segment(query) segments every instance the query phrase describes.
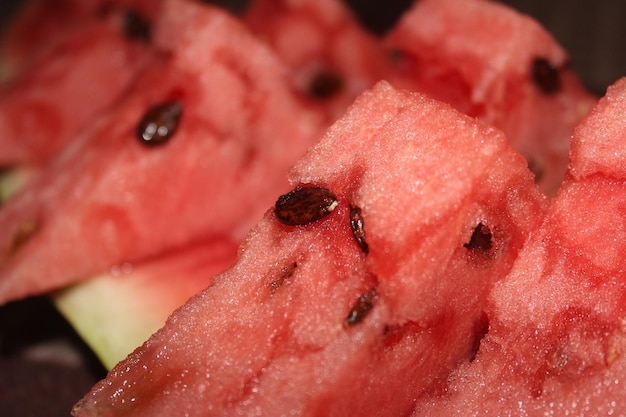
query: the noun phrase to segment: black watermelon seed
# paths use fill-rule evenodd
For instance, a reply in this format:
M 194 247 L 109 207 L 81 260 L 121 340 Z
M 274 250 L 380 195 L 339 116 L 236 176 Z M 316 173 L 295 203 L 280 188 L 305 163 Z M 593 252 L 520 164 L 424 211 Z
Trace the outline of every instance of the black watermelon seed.
M 182 111 L 182 104 L 177 101 L 170 101 L 158 105 L 148 110 L 140 121 L 137 126 L 136 132 L 139 139 L 143 144 L 150 146 L 154 146 L 162 144 L 168 141 L 173 135 L 178 127 L 179 122 Z
M 290 192 L 279 197 L 276 202 L 274 211 L 277 218 L 281 223 L 291 226 L 306 225 L 318 221 L 332 212 L 338 204 L 337 198 L 333 195 L 331 191 L 322 187 L 299 186 Z
M 483 223 L 479 223 L 475 228 L 469 241 L 463 245 L 468 249 L 474 251 L 489 251 L 493 246 L 492 237 L 492 233 L 488 226 L 484 225 Z
M 133 9 L 126 9 L 123 15 L 123 26 L 124 34 L 128 39 L 148 43 L 151 41 L 152 36 L 150 23 L 143 16 Z
M 363 294 L 358 298 L 348 314 L 344 320 L 344 324 L 347 328 L 355 325 L 361 322 L 369 313 L 373 308 L 378 296 L 376 288 L 372 288 L 367 292 Z
M 357 243 L 363 252 L 367 254 L 369 251 L 369 247 L 365 239 L 364 223 L 360 207 L 350 206 L 350 223 L 351 229 Z
M 542 91 L 547 94 L 552 94 L 558 92 L 561 86 L 559 70 L 555 67 L 545 58 L 539 57 L 532 62 L 531 69 L 532 78 L 536 86 Z
M 338 74 L 328 70 L 323 70 L 314 74 L 310 81 L 308 89 L 310 95 L 318 99 L 327 99 L 337 94 L 343 87 L 343 78 Z

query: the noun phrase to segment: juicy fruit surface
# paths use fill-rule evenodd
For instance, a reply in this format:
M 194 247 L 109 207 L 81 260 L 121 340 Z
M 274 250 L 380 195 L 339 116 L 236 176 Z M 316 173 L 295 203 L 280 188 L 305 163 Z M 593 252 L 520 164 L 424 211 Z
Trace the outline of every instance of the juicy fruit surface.
M 107 270 L 117 264 L 136 261 L 211 235 L 227 235 L 238 241 L 263 213 L 276 194 L 287 188 L 285 177 L 288 167 L 318 136 L 322 126 L 317 116 L 301 104 L 284 85 L 284 68 L 274 55 L 229 15 L 217 9 L 190 2 L 164 2 L 164 11 L 155 31 L 157 42 L 167 54 L 154 60 L 124 101 L 63 150 L 32 184 L 4 205 L 0 214 L 0 244 L 2 248 L 0 302 L 52 289 Z M 169 141 L 158 147 L 146 147 L 138 140 L 136 130 L 145 113 L 155 106 L 172 100 L 181 102 L 183 109 L 177 131 Z M 181 53 L 174 53 L 173 46 L 184 46 Z M 226 48 L 235 41 L 242 49 Z M 44 280 L 40 275 L 42 270 L 47 272 Z
M 536 175 L 538 183 L 550 194 L 554 194 L 562 180 L 568 164 L 569 139 L 575 126 L 596 102 L 596 98 L 584 90 L 577 77 L 567 68 L 568 56 L 551 35 L 534 20 L 496 2 L 452 0 L 425 0 L 416 2 L 413 7 L 385 37 L 386 45 L 396 52 L 398 68 L 422 91 L 503 130 L 512 145 L 525 156 Z
M 621 415 L 625 413 L 626 396 L 624 386 L 626 335 L 626 284 L 624 251 L 620 242 L 626 238 L 626 229 L 620 216 L 626 205 L 626 182 L 621 170 L 622 162 L 614 157 L 620 152 L 626 129 L 621 119 L 625 109 L 626 80 L 621 80 L 608 90 L 607 95 L 577 129 L 572 144 L 572 163 L 566 180 L 551 204 L 543 224 L 522 250 L 509 275 L 495 286 L 488 309 L 489 329 L 473 362 L 464 364 L 450 377 L 444 395 L 431 397 L 418 403 L 414 415 L 467 415 L 467 410 L 474 410 L 472 415 L 487 415 L 488 410 L 504 408 L 525 415 Z
M 305 188 L 281 199 L 247 237 L 237 263 L 172 315 L 165 326 L 120 364 L 75 407 L 74 415 L 170 415 L 177 412 L 192 415 L 348 415 L 398 415 L 411 411 L 414 397 L 437 387 L 456 363 L 470 356 L 483 317 L 482 304 L 495 280 L 507 272 L 529 232 L 536 227 L 546 203 L 523 159 L 507 145 L 502 134 L 421 95 L 396 91 L 384 82 L 358 99 L 355 105 L 295 167 L 290 182 Z M 320 215 L 308 216 L 310 205 L 328 207 Z M 297 225 L 287 225 L 280 210 L 286 210 Z M 354 226 L 354 208 L 358 208 L 361 226 Z M 363 236 L 368 250 L 354 237 Z

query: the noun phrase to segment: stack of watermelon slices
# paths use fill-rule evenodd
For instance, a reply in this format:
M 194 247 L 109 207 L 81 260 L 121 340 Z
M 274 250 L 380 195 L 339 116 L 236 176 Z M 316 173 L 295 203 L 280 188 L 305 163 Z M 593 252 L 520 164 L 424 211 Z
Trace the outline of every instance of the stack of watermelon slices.
M 113 111 L 105 111 L 76 137 L 62 136 L 70 143 L 47 163 L 39 178 L 0 211 L 0 239 L 4 247 L 0 301 L 53 289 L 90 278 L 89 283 L 58 294 L 56 302 L 110 367 L 157 329 L 174 307 L 211 282 L 210 276 L 235 259 L 235 248 L 248 230 L 286 187 L 286 170 L 361 91 L 379 79 L 388 79 L 397 86 L 440 94 L 440 98 L 452 98 L 459 87 L 452 76 L 443 84 L 439 72 L 456 64 L 458 51 L 446 45 L 447 37 L 441 39 L 442 56 L 429 59 L 429 67 L 439 68 L 432 77 L 421 75 L 396 56 L 405 35 L 394 35 L 390 41 L 378 39 L 364 30 L 344 5 L 333 0 L 288 2 L 258 0 L 251 5 L 243 19 L 261 40 L 220 9 L 176 0 L 152 3 L 152 9 L 139 0 L 118 2 L 105 8 L 84 7 L 67 0 L 70 13 L 100 22 L 125 15 L 123 31 L 132 44 L 149 42 L 147 64 Z M 528 51 L 515 61 L 511 52 L 502 47 L 502 58 L 528 69 L 530 56 L 541 53 L 559 60 L 565 55 L 549 35 L 526 17 L 487 2 L 476 1 L 478 12 L 467 16 L 477 22 L 496 19 L 519 23 L 520 30 L 506 32 L 511 44 L 521 44 L 525 33 L 540 33 L 539 41 L 527 42 Z M 151 108 L 173 100 L 183 103 L 181 129 L 174 138 L 192 136 L 202 147 L 187 139 L 177 139 L 163 149 L 143 149 L 133 138 L 142 114 Z M 214 263 L 203 281 L 190 276 L 182 281 L 195 284 L 145 285 L 155 268 L 149 264 L 156 256 L 160 265 L 169 251 L 185 254 L 185 245 L 209 244 L 204 265 Z M 569 131 L 593 99 L 575 83 L 566 83 L 558 92 L 542 98 L 548 108 L 561 102 L 576 103 L 555 123 L 546 124 L 557 131 Z M 471 59 L 473 72 L 486 77 L 494 71 L 480 55 Z M 510 85 L 524 84 L 526 90 L 537 92 L 536 80 L 524 71 Z M 306 43 L 289 49 L 293 28 L 307 29 Z M 127 300 L 114 310 L 102 295 L 103 287 Z M 499 109 L 507 103 L 499 98 L 481 100 L 480 108 Z M 453 20 L 443 3 L 440 11 L 425 11 L 442 22 Z M 472 79 L 468 79 L 462 92 L 482 87 Z M 469 98 L 450 100 L 455 107 L 463 108 Z M 48 90 L 48 107 L 56 106 L 55 94 Z M 221 155 L 209 165 L 201 154 Z M 30 14 L 23 25 L 31 28 L 37 20 Z M 477 50 L 480 39 L 465 48 L 467 53 Z M 530 114 L 529 126 L 547 126 L 534 121 L 537 114 Z M 50 0 L 39 0 L 35 4 L 46 10 Z M 68 30 L 64 36 L 70 40 L 77 36 L 75 30 Z M 39 150 L 34 142 L 28 149 L 34 156 Z M 568 137 L 558 134 L 553 141 L 561 143 Z M 556 74 L 571 78 L 566 68 Z M 24 144 L 16 138 L 8 136 L 20 148 Z M 236 41 L 239 48 L 223 53 Z M 544 96 L 529 94 L 533 103 Z M 508 84 L 497 88 L 506 93 Z M 137 291 L 145 295 L 135 301 Z M 107 326 L 98 325 L 105 316 Z M 211 215 L 203 214 L 210 205 Z
M 433 408 L 446 414 L 493 397 L 495 382 L 481 394 L 462 382 L 502 377 L 499 358 L 484 351 L 520 347 L 539 319 L 517 334 L 506 323 L 508 302 L 535 265 L 532 261 L 551 248 L 544 242 L 563 227 L 554 207 L 568 213 L 572 204 L 558 200 L 573 186 L 571 201 L 594 192 L 571 185 L 585 177 L 620 169 L 620 160 L 610 160 L 614 146 L 580 147 L 590 133 L 578 133 L 570 176 L 545 217 L 546 199 L 534 184 L 525 160 L 508 146 L 498 129 L 544 173 L 539 182 L 551 194 L 562 176 L 570 132 L 595 100 L 563 65 L 567 57 L 550 36 L 529 19 L 499 5 L 485 1 L 421 0 L 382 41 L 366 32 L 341 4 L 331 1 L 256 1 L 243 18 L 262 40 L 231 16 L 213 7 L 183 0 L 148 3 L 121 1 L 97 11 L 97 22 L 117 22 L 124 7 L 138 7 L 150 35 L 118 39 L 139 51 L 133 85 L 117 89 L 76 124 L 63 112 L 53 120 L 61 126 L 57 148 L 43 150 L 35 140 L 3 164 L 36 164 L 41 173 L 0 209 L 0 239 L 4 248 L 0 268 L 1 302 L 50 290 L 100 274 L 109 275 L 61 295 L 59 303 L 72 318 L 99 309 L 94 300 L 109 292 L 126 294 L 121 309 L 105 306 L 104 315 L 87 325 L 87 333 L 104 326 L 103 338 L 91 342 L 107 346 L 120 321 L 129 333 L 155 330 L 170 311 L 202 287 L 210 286 L 173 315 L 166 326 L 127 359 L 75 409 L 76 415 L 168 415 L 184 411 L 190 415 L 261 414 L 335 415 L 360 414 L 401 415 Z M 619 368 L 622 347 L 621 310 L 602 296 L 621 297 L 617 275 L 589 272 L 601 306 L 593 308 L 580 296 L 554 304 L 550 330 L 535 333 L 534 346 L 517 357 L 550 351 L 544 362 L 519 368 L 506 399 L 525 406 L 524 410 L 540 410 L 577 392 L 588 392 L 588 404 L 606 398 L 587 382 L 576 392 L 568 380 L 592 372 L 589 381 L 603 381 Z M 33 101 L 25 93 L 31 84 L 62 97 L 77 87 L 55 90 L 29 80 L 54 80 L 45 71 L 27 64 L 8 84 L 7 109 L 15 108 L 11 100 Z M 394 86 L 425 92 L 482 121 L 478 122 L 424 95 L 402 92 L 383 82 L 362 96 L 298 164 L 291 176 L 293 192 L 287 193 L 286 171 L 356 96 L 379 79 L 388 79 Z M 554 237 L 564 252 L 550 257 L 550 272 L 567 260 L 570 252 L 596 251 L 591 264 L 611 265 L 620 255 L 601 252 L 597 246 L 569 247 Z M 171 131 L 156 146 L 141 144 L 136 136 L 149 136 L 150 120 Z M 273 208 L 248 236 L 235 265 L 221 275 L 215 275 L 235 260 L 237 243 L 281 192 Z M 80 30 L 72 29 L 50 45 L 72 45 Z M 293 30 L 306 30 L 306 42 L 293 46 Z M 610 215 L 620 203 L 609 200 L 600 205 Z M 5 135 L 13 148 L 25 147 L 16 135 Z M 588 233 L 618 239 L 597 226 Z M 475 28 L 487 25 L 495 32 L 483 37 Z M 47 63 L 45 48 L 31 59 Z M 520 386 L 529 388 L 531 402 L 521 393 Z M 559 114 L 547 123 L 543 114 Z M 48 98 L 50 113 L 58 104 Z M 144 321 L 138 313 L 154 314 Z M 609 186 L 598 182 L 596 192 Z

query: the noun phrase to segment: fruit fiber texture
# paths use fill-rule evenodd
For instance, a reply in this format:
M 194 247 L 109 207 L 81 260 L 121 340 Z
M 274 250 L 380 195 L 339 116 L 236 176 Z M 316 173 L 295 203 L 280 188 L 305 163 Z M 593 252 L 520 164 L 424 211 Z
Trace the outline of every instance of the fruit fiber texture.
M 189 1 L 166 1 L 154 32 L 160 52 L 141 75 L 124 100 L 63 149 L 29 185 L 3 205 L 0 211 L 0 303 L 49 290 L 102 273 L 117 265 L 147 259 L 196 240 L 223 237 L 239 242 L 248 230 L 262 215 L 276 194 L 287 190 L 286 173 L 289 167 L 319 135 L 325 125 L 285 87 L 285 68 L 275 55 L 230 15 L 216 8 Z M 149 110 L 173 102 L 179 120 L 171 126 L 169 140 L 157 146 L 141 143 L 138 128 Z M 159 123 L 168 118 L 150 116 Z M 240 48 L 230 48 L 235 42 Z
M 502 133 L 420 94 L 396 90 L 384 82 L 364 94 L 307 154 L 297 163 L 290 176 L 295 192 L 282 196 L 246 238 L 236 264 L 213 280 L 214 284 L 176 311 L 161 330 L 112 370 L 73 410 L 74 416 L 243 415 L 405 415 L 412 410 L 415 397 L 440 388 L 450 370 L 474 354 L 474 345 L 484 332 L 483 304 L 495 281 L 506 274 L 531 231 L 536 228 L 547 203 L 520 155 L 508 146 Z
M 626 79 L 622 79 L 608 89 L 607 95 L 577 128 L 572 141 L 572 161 L 565 182 L 552 202 L 541 227 L 528 241 L 507 277 L 494 286 L 486 311 L 490 329 L 481 342 L 475 360 L 464 364 L 449 376 L 447 385 L 441 393 L 418 400 L 414 415 L 435 416 L 502 415 L 502 409 L 519 416 L 545 416 L 626 415 L 626 356 L 626 252 L 622 243 L 626 238 L 626 226 L 623 219 L 626 202 L 626 176 L 623 167 L 623 145 L 626 138 Z

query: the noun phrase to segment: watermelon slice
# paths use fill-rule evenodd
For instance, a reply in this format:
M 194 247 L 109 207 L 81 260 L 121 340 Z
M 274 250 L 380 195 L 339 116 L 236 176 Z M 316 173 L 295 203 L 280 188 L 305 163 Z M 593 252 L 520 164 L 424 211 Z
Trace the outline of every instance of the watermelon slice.
M 385 40 L 396 61 L 396 68 L 412 81 L 418 83 L 416 88 L 436 98 L 450 103 L 459 110 L 476 117 L 503 130 L 513 146 L 527 158 L 540 186 L 550 194 L 555 192 L 562 180 L 568 164 L 569 139 L 575 126 L 598 100 L 583 88 L 579 80 L 568 68 L 568 56 L 551 35 L 533 19 L 497 2 L 482 0 L 419 0 L 387 35 Z
M 20 2 L 22 6 L 4 29 L 0 43 L 0 82 L 6 82 L 32 67 L 39 65 L 37 61 L 43 56 L 58 48 L 70 38 L 78 39 L 85 26 L 89 26 L 94 21 L 113 17 L 123 25 L 125 34 L 138 34 L 137 28 L 152 20 L 158 11 L 160 1 L 150 0 L 92 0 L 88 1 L 74 0 L 25 0 Z
M 381 46 L 379 39 L 361 27 L 350 10 L 340 0 L 253 0 L 241 18 L 271 46 L 291 70 L 291 84 L 309 103 L 325 113 L 330 124 L 340 117 L 359 94 L 371 87 L 378 81 L 383 79 L 393 83 L 393 70 L 386 52 Z
M 236 265 L 214 279 L 214 284 L 176 311 L 161 330 L 110 372 L 73 410 L 74 416 L 245 415 L 403 415 L 411 410 L 416 397 L 440 386 L 451 369 L 473 353 L 474 342 L 484 333 L 484 302 L 496 279 L 506 274 L 528 235 L 538 225 L 547 200 L 536 186 L 523 158 L 509 146 L 501 133 L 422 95 L 395 90 L 384 81 L 358 99 L 348 113 L 299 162 L 290 176 L 294 189 L 278 198 L 274 207 L 247 237 Z
M 626 78 L 609 88 L 606 96 L 576 130 L 572 144 L 572 162 L 565 181 L 552 203 L 544 222 L 522 251 L 510 274 L 495 286 L 487 311 L 489 327 L 474 361 L 465 363 L 451 375 L 443 393 L 418 401 L 414 416 L 466 416 L 471 409 L 472 415 L 503 414 L 500 410 L 514 411 L 516 415 L 626 415 L 626 407 L 626 252 L 623 243 L 626 237 L 623 215 L 626 205 L 626 178 L 624 144 L 626 140 Z
M 10 81 L 0 95 L 0 166 L 30 165 L 41 166 L 67 142 L 71 140 L 124 95 L 148 61 L 151 55 L 148 46 L 142 42 L 131 42 L 123 32 L 120 13 L 109 16 L 87 19 L 39 57 L 34 63 Z
M 287 188 L 285 174 L 288 168 L 318 136 L 323 126 L 319 116 L 301 103 L 285 85 L 285 69 L 272 52 L 230 15 L 216 8 L 194 2 L 166 1 L 153 36 L 163 55 L 143 73 L 126 99 L 94 124 L 52 161 L 35 181 L 3 206 L 0 215 L 0 303 L 35 293 L 39 293 L 105 272 L 114 266 L 151 257 L 198 239 L 222 236 L 238 241 L 261 216 L 275 194 Z M 169 134 L 161 135 L 155 127 L 168 130 Z

